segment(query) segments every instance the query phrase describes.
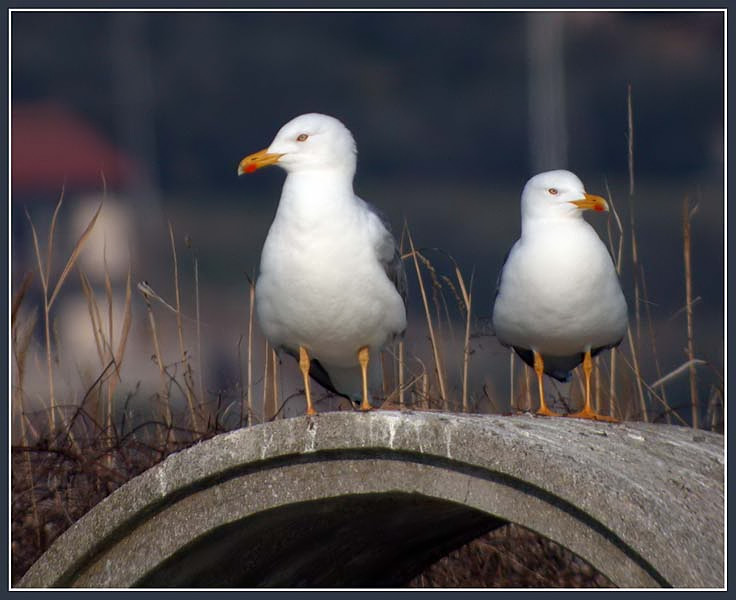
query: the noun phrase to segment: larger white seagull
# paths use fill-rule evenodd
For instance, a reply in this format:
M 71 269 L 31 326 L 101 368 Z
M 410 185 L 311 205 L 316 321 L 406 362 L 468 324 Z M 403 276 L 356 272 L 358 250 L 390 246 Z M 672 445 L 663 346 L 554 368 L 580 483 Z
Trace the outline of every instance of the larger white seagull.
M 310 376 L 327 389 L 361 403 L 361 410 L 370 410 L 370 390 L 378 387 L 380 371 L 376 359 L 386 345 L 403 334 L 406 327 L 406 277 L 394 237 L 373 208 L 354 193 L 353 182 L 357 161 L 357 148 L 351 132 L 336 118 L 322 114 L 312 113 L 296 117 L 281 128 L 268 148 L 245 157 L 239 164 L 238 174 L 249 173 L 268 165 L 278 165 L 287 172 L 276 214 L 263 247 L 255 294 L 257 321 L 272 346 L 297 358 L 304 381 L 308 415 L 316 414 L 310 390 Z
M 510 346 L 537 374 L 540 401 L 539 415 L 555 415 L 545 404 L 542 379 L 543 373 L 562 381 L 568 381 L 572 369 L 582 362 L 585 379 L 585 404 L 582 410 L 569 416 L 601 420 L 615 420 L 597 413 L 591 408 L 590 379 L 593 366 L 592 357 L 620 343 L 627 329 L 627 306 L 610 253 L 596 232 L 582 217 L 585 210 L 608 211 L 607 202 L 601 197 L 586 193 L 583 184 L 575 174 L 564 169 L 537 174 L 527 182 L 521 197 L 521 237 L 510 250 L 501 272 L 492 317 L 496 336 L 503 345 Z

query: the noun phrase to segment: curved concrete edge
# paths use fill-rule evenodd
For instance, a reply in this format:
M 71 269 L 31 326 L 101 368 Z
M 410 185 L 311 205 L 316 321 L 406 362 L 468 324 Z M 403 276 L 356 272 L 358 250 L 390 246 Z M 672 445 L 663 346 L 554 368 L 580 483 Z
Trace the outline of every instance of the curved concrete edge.
M 331 453 L 374 451 L 392 455 L 392 461 L 429 465 L 432 474 L 442 469 L 462 471 L 475 482 L 483 478 L 468 473 L 472 468 L 519 485 L 574 513 L 621 545 L 635 550 L 665 583 L 677 587 L 721 587 L 723 583 L 723 436 L 671 426 L 638 424 L 604 424 L 565 419 L 543 419 L 526 415 L 512 417 L 418 412 L 375 411 L 367 414 L 341 412 L 289 419 L 224 434 L 176 454 L 120 488 L 76 523 L 35 563 L 19 584 L 25 587 L 73 585 L 75 575 L 86 569 L 92 556 L 128 535 L 149 517 L 167 509 L 196 490 L 208 489 L 211 483 L 263 471 L 263 465 L 290 464 Z M 517 521 L 568 547 L 606 573 L 591 541 L 571 539 L 550 520 L 519 517 Z M 498 515 L 481 496 L 474 504 Z M 330 487 L 321 491 L 323 497 L 335 497 Z M 489 492 L 478 483 L 478 494 Z

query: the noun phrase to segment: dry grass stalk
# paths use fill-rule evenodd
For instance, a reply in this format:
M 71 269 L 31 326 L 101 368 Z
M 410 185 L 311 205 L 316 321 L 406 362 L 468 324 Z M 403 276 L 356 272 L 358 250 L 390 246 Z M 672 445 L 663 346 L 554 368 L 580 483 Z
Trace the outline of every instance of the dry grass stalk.
M 649 422 L 649 417 L 644 393 L 642 384 L 643 380 L 640 370 L 637 348 L 634 343 L 631 326 L 627 326 L 627 337 L 629 344 L 629 348 L 632 358 L 631 365 L 633 369 L 638 394 L 640 414 L 644 422 Z
M 601 397 L 600 374 L 600 367 L 593 370 L 593 385 L 594 405 L 596 412 L 601 413 Z
M 37 320 L 37 312 L 34 310 L 25 322 L 13 321 L 11 329 L 11 342 L 16 370 L 16 383 L 14 387 L 12 397 L 13 413 L 13 421 L 19 420 L 21 431 L 21 440 L 24 445 L 28 445 L 28 441 L 25 411 L 25 392 L 24 387 L 26 362 L 28 355 L 28 349 L 30 345 Z
M 455 272 L 465 306 L 466 318 L 466 322 L 463 352 L 462 392 L 462 406 L 463 412 L 469 412 L 468 393 L 469 395 L 468 384 L 469 359 L 471 354 L 470 345 L 470 330 L 472 310 L 472 293 L 467 290 L 461 273 L 458 267 L 455 265 Z M 472 291 L 473 276 L 471 273 L 470 288 Z
M 531 389 L 530 376 L 529 369 L 525 368 L 523 369 L 524 383 L 525 403 L 526 410 L 530 411 L 533 410 L 533 406 L 531 393 Z
M 49 427 L 50 431 L 54 431 L 56 427 L 56 406 L 51 351 L 50 316 L 50 309 L 48 299 L 48 280 L 46 274 L 46 269 L 43 267 L 36 229 L 27 211 L 25 212 L 30 224 L 35 254 L 37 261 L 43 294 L 44 331 L 48 381 L 50 410 L 49 417 Z
M 611 221 L 609 218 L 607 225 L 609 241 L 609 245 L 614 261 L 617 274 L 621 277 L 624 240 L 624 235 L 622 223 L 615 205 L 612 193 L 606 180 L 605 185 L 609 205 L 616 224 L 618 236 L 618 244 L 614 248 L 613 236 L 611 228 Z M 616 390 L 616 372 L 618 348 L 611 348 L 610 357 L 609 404 L 610 406 L 610 415 L 615 417 L 617 411 Z
M 723 431 L 723 394 L 722 389 L 713 385 L 708 403 L 707 414 L 710 415 L 709 422 L 711 431 Z
M 518 409 L 515 399 L 515 357 L 514 352 L 512 349 L 509 353 L 509 371 L 510 393 L 509 402 L 510 410 L 514 411 Z
M 628 145 L 628 163 L 629 185 L 629 192 L 630 196 L 634 196 L 634 139 L 633 116 L 632 87 L 630 83 L 627 86 L 627 113 L 628 133 L 627 137 Z
M 246 412 L 246 387 L 244 383 L 243 373 L 243 369 L 242 344 L 244 336 L 241 334 L 238 339 L 237 348 L 237 354 L 239 378 L 240 405 L 239 408 L 240 411 L 239 416 L 238 426 L 243 427 L 246 422 L 247 417 Z
M 24 277 L 19 288 L 13 300 L 11 315 L 11 344 L 16 370 L 16 382 L 11 399 L 13 409 L 12 422 L 19 421 L 21 430 L 21 441 L 26 447 L 28 444 L 25 411 L 25 393 L 24 386 L 26 361 L 30 344 L 37 319 L 37 311 L 33 311 L 28 319 L 22 324 L 17 320 L 18 312 L 32 280 L 32 272 L 27 272 Z M 28 468 L 30 469 L 30 462 Z
M 145 282 L 140 282 L 137 287 L 143 296 L 146 307 L 151 335 L 154 348 L 154 356 L 160 373 L 161 387 L 159 394 L 163 405 L 163 416 L 166 433 L 166 441 L 163 445 L 167 446 L 171 436 L 174 435 L 173 430 L 173 417 L 171 409 L 170 400 L 169 388 L 158 336 L 156 322 L 150 299 L 153 292 Z M 157 429 L 161 434 L 161 428 Z
M 278 355 L 275 349 L 271 349 L 272 371 L 273 380 L 272 385 L 272 405 L 274 418 L 279 412 L 279 404 L 280 406 L 279 397 L 279 362 Z
M 13 298 L 11 313 L 11 329 L 15 325 L 18 312 L 32 282 L 33 278 L 33 271 L 29 271 L 25 273 L 18 289 Z
M 115 360 L 118 370 L 122 364 L 132 322 L 132 306 L 131 267 L 129 264 L 126 281 L 126 286 L 123 315 L 123 323 L 121 329 L 121 337 L 118 343 L 118 347 L 115 356 Z
M 85 273 L 80 268 L 79 272 L 81 285 L 87 304 L 94 339 L 98 356 L 101 363 L 104 364 L 104 356 L 103 343 L 101 337 L 102 333 L 101 328 L 101 321 L 96 299 L 90 282 Z
M 57 296 L 67 277 L 73 268 L 83 248 L 92 232 L 103 205 L 101 202 L 87 226 L 76 242 L 62 272 L 57 281 L 48 303 L 50 308 L 53 304 Z M 53 229 L 50 233 L 50 240 L 53 234 Z
M 456 347 L 456 338 L 453 325 L 454 321 L 450 316 L 449 308 L 444 293 L 444 289 L 441 281 L 444 280 L 459 303 L 459 297 L 450 279 L 445 276 L 439 276 L 431 261 L 418 250 L 416 257 L 424 266 L 430 277 L 432 302 L 435 311 L 436 325 L 435 336 L 437 352 L 441 367 L 440 371 L 443 379 L 444 389 L 448 391 L 447 373 L 445 367 L 445 358 L 443 352 L 443 341 L 448 339 L 451 347 Z M 451 402 L 448 394 L 442 402 L 442 409 L 448 411 L 451 407 Z
M 96 298 L 90 282 L 84 272 L 80 268 L 79 272 L 82 288 L 87 304 L 93 336 L 100 365 L 104 369 L 107 362 L 108 348 L 105 343 L 104 334 L 102 327 L 102 323 Z M 99 396 L 99 392 L 95 392 L 92 397 L 94 401 L 94 407 L 92 411 L 98 423 L 102 421 L 105 416 L 100 414 Z M 87 404 L 86 396 L 82 403 Z M 98 388 L 94 385 L 90 390 Z
M 650 396 L 658 401 L 662 406 L 666 414 L 672 414 L 683 426 L 688 426 L 687 422 L 664 401 L 659 395 L 653 387 L 648 384 L 643 380 L 638 380 L 639 383 L 649 392 Z M 625 355 L 621 353 L 622 359 L 631 370 L 633 372 L 635 367 L 627 360 Z
M 638 254 L 638 248 L 635 223 L 634 198 L 634 140 L 632 90 L 630 83 L 627 87 L 628 157 L 630 224 L 634 293 L 636 333 L 636 343 L 641 344 L 641 297 L 639 289 L 642 274 Z M 648 422 L 648 415 L 645 398 L 641 384 L 640 368 L 637 356 L 636 347 L 633 342 L 630 324 L 626 332 L 629 340 L 636 379 L 640 409 L 643 419 Z
M 113 424 L 112 420 L 114 391 L 121 380 L 120 370 L 122 367 L 126 347 L 132 321 L 131 307 L 132 303 L 131 284 L 131 267 L 129 266 L 126 281 L 126 287 L 120 336 L 118 343 L 117 348 L 112 357 L 113 362 L 115 369 L 113 376 L 108 380 L 108 431 L 113 431 Z M 110 343 L 111 349 L 114 347 L 112 337 L 112 325 L 111 323 L 110 334 Z M 110 305 L 112 308 L 112 303 L 110 299 Z
M 707 361 L 693 358 L 687 361 L 667 374 L 661 377 L 648 386 L 652 388 L 663 387 L 665 383 L 667 383 L 681 374 L 686 371 L 689 371 L 699 365 L 703 365 L 707 364 Z
M 627 89 L 627 112 L 628 130 L 627 134 L 628 142 L 628 162 L 629 184 L 630 227 L 631 233 L 631 244 L 633 271 L 634 294 L 635 306 L 636 330 L 637 343 L 639 342 L 641 333 L 640 326 L 640 308 L 639 283 L 638 279 L 639 273 L 638 247 L 636 239 L 636 234 L 634 214 L 634 174 L 633 145 L 633 110 L 631 88 L 629 83 Z
M 404 341 L 403 339 L 398 342 L 398 400 L 400 408 L 404 409 L 405 405 L 405 350 Z
M 386 352 L 382 351 L 379 354 L 379 360 L 381 375 L 381 394 L 383 398 L 388 398 L 390 394 L 391 376 L 386 365 L 387 356 L 386 358 Z
M 249 297 L 248 320 L 248 335 L 247 350 L 248 354 L 247 361 L 247 425 L 252 425 L 253 411 L 253 341 L 254 319 L 255 285 L 252 279 L 249 278 Z
M 202 402 L 205 402 L 204 388 L 203 384 L 204 376 L 202 365 L 201 327 L 200 312 L 199 280 L 198 269 L 198 259 L 196 251 L 192 246 L 190 236 L 185 236 L 185 245 L 193 251 L 193 266 L 195 289 L 195 312 L 196 326 L 197 348 L 197 366 L 199 374 L 198 382 L 199 384 L 199 396 Z
M 182 363 L 184 367 L 184 376 L 185 384 L 184 389 L 190 414 L 192 427 L 195 431 L 199 429 L 199 420 L 196 413 L 192 388 L 187 374 L 188 356 L 184 343 L 179 279 L 177 255 L 172 223 L 168 223 L 172 251 L 175 289 L 175 309 L 179 347 Z
M 649 336 L 655 368 L 658 379 L 662 377 L 662 373 L 659 358 L 659 353 L 657 347 L 655 329 L 650 307 L 651 303 L 649 300 L 648 291 L 644 274 L 644 270 L 642 265 L 642 288 L 644 296 L 644 307 L 645 305 Z M 660 386 L 659 394 L 664 401 L 667 402 L 666 394 L 664 386 Z M 666 413 L 666 423 L 671 423 L 670 411 Z
M 48 236 L 46 265 L 43 264 L 37 233 L 31 218 L 26 209 L 26 216 L 29 222 L 31 229 L 35 255 L 37 261 L 43 294 L 44 325 L 47 373 L 49 388 L 49 431 L 56 431 L 56 421 L 57 405 L 54 386 L 51 333 L 51 309 L 68 275 L 74 266 L 78 257 L 93 229 L 102 206 L 102 201 L 87 226 L 76 242 L 51 294 L 49 295 L 52 255 L 57 218 L 62 205 L 64 193 L 63 189 L 53 214 Z
M 116 388 L 121 380 L 120 371 L 124 357 L 128 338 L 132 322 L 132 310 L 131 269 L 130 264 L 128 269 L 120 335 L 116 349 L 114 337 L 113 294 L 111 281 L 105 259 L 105 290 L 107 306 L 107 333 L 103 330 L 103 325 L 94 291 L 86 275 L 80 269 L 79 273 L 82 289 L 87 303 L 93 335 L 102 371 L 98 381 L 102 380 L 109 368 L 112 367 L 112 373 L 109 377 L 105 377 L 106 385 L 106 410 L 100 416 L 97 400 L 93 412 L 96 416 L 98 422 L 106 422 L 105 430 L 109 434 L 112 445 L 112 433 L 115 427 L 114 418 L 114 396 Z M 108 468 L 112 466 L 112 454 L 108 453 L 107 458 Z
M 420 289 L 432 349 L 434 358 L 440 397 L 443 406 L 447 406 L 447 396 L 445 388 L 445 377 L 438 346 L 438 342 L 435 334 L 426 293 L 417 257 L 417 252 L 414 246 L 412 237 L 407 228 L 407 235 Z
M 695 362 L 693 321 L 693 311 L 691 257 L 691 219 L 697 209 L 697 205 L 691 210 L 687 196 L 683 202 L 683 250 L 686 296 L 687 340 L 687 356 L 690 362 L 689 372 L 692 424 L 693 428 L 699 428 L 699 406 Z
M 106 344 L 110 358 L 112 358 L 114 343 L 113 312 L 113 294 L 111 280 L 107 265 L 105 248 L 103 248 L 104 279 L 108 313 L 108 336 Z M 113 394 L 115 385 L 114 382 L 115 378 L 109 378 L 107 382 L 107 425 L 106 430 L 112 433 L 113 419 Z M 112 455 L 107 455 L 110 461 Z
M 420 398 L 420 406 L 426 408 L 430 408 L 430 380 L 429 375 L 425 367 L 421 375 L 421 380 L 422 384 Z
M 427 408 L 428 404 L 424 405 L 428 400 L 430 384 L 425 363 L 417 356 L 410 357 L 419 364 L 420 369 L 415 375 L 410 368 L 410 374 L 412 374 L 412 379 L 406 388 L 411 390 L 412 398 L 412 405 L 417 408 L 423 407 Z M 413 385 L 420 382 L 420 386 Z
M 269 386 L 269 366 L 270 362 L 268 358 L 270 354 L 270 345 L 267 339 L 265 340 L 264 357 L 264 368 L 263 385 L 262 408 L 262 424 L 270 420 L 270 416 L 267 411 L 268 410 Z

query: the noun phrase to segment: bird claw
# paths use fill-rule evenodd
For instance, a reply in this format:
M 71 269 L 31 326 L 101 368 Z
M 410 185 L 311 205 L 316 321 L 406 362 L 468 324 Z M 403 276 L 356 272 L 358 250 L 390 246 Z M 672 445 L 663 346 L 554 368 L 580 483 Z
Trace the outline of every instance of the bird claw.
M 590 420 L 614 423 L 619 423 L 620 421 L 615 418 L 610 416 L 602 415 L 592 410 L 588 409 L 584 409 L 578 412 L 566 415 L 571 418 L 585 419 Z
M 535 414 L 540 416 L 557 417 L 564 416 L 562 415 L 554 412 L 545 406 L 543 406 L 538 409 Z

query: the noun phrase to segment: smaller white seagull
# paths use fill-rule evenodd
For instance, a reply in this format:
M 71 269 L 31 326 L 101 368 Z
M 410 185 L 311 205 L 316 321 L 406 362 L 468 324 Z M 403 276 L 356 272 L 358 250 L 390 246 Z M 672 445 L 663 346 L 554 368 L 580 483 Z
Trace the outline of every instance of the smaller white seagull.
M 585 210 L 608 211 L 608 205 L 602 197 L 586 193 L 583 184 L 575 174 L 565 170 L 555 170 L 536 175 L 527 182 L 521 196 L 521 235 L 509 252 L 500 274 L 492 318 L 496 336 L 503 345 L 510 346 L 537 374 L 540 401 L 539 415 L 555 415 L 545 404 L 542 379 L 543 373 L 562 381 L 568 381 L 572 369 L 582 363 L 585 377 L 585 405 L 582 410 L 569 416 L 601 420 L 615 420 L 596 413 L 590 403 L 590 377 L 593 365 L 591 358 L 603 350 L 617 346 L 624 337 L 627 326 L 627 306 L 610 253 L 596 232 L 581 216 Z
M 276 214 L 263 247 L 255 294 L 257 320 L 272 346 L 297 358 L 304 382 L 308 414 L 316 414 L 310 392 L 309 375 L 325 388 L 357 402 L 362 397 L 361 410 L 370 410 L 369 389 L 377 388 L 380 381 L 377 357 L 385 345 L 403 334 L 406 327 L 406 276 L 394 237 L 373 208 L 354 193 L 353 182 L 357 161 L 356 144 L 350 131 L 336 118 L 322 114 L 312 113 L 296 117 L 281 128 L 269 147 L 246 157 L 239 163 L 238 174 L 249 173 L 274 163 L 288 172 Z

